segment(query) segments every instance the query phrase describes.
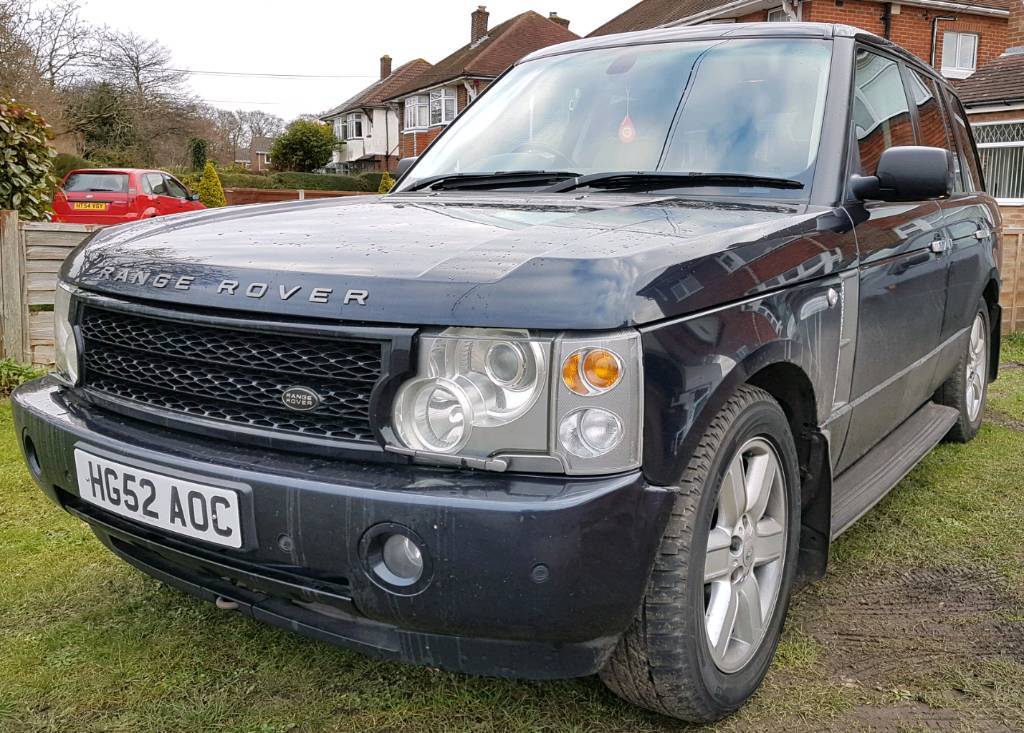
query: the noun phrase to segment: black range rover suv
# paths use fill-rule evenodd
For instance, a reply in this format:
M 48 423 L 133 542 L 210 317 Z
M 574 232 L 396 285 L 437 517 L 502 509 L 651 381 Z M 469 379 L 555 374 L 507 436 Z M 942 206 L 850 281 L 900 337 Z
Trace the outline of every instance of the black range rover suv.
M 618 695 L 648 708 L 689 720 L 713 720 L 734 711 L 754 692 L 771 662 L 794 585 L 823 575 L 830 542 L 873 506 L 936 442 L 974 437 L 998 359 L 999 213 L 986 194 L 965 112 L 946 83 L 920 61 L 885 40 L 845 26 L 759 24 L 673 29 L 591 39 L 545 49 L 517 64 L 457 119 L 385 197 L 233 208 L 102 230 L 70 257 L 60 277 L 56 310 L 57 370 L 14 395 L 16 425 L 32 475 L 52 501 L 86 522 L 114 553 L 155 578 L 231 610 L 377 656 L 475 674 L 551 678 L 598 674 Z

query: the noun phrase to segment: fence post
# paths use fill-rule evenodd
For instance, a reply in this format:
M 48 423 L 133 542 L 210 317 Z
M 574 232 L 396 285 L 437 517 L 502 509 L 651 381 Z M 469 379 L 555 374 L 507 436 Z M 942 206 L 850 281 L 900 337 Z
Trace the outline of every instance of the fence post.
M 18 215 L 16 211 L 2 210 L 0 214 L 0 314 L 3 326 L 2 337 L 0 344 L 0 357 L 10 357 L 20 362 L 25 361 L 24 344 L 27 330 L 26 325 L 28 309 L 24 299 L 24 264 L 23 251 L 18 223 Z

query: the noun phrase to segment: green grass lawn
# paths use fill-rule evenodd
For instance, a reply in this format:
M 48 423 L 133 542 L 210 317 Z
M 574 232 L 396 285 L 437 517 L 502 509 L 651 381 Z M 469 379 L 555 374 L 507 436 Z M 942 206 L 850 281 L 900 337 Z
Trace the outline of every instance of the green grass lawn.
M 14 438 L 9 407 L 3 406 L 0 419 L 0 731 L 675 731 L 687 726 L 633 709 L 605 691 L 594 678 L 546 684 L 471 678 L 397 664 L 380 663 L 229 614 L 167 588 L 114 559 L 80 523 L 48 504 L 24 470 Z M 936 450 L 875 510 L 836 544 L 828 578 L 797 593 L 778 658 L 760 694 L 719 730 L 926 730 L 959 730 L 1024 729 L 1024 500 L 1024 339 L 1013 340 L 1004 349 L 1005 374 L 991 389 L 989 423 L 970 446 L 945 445 Z

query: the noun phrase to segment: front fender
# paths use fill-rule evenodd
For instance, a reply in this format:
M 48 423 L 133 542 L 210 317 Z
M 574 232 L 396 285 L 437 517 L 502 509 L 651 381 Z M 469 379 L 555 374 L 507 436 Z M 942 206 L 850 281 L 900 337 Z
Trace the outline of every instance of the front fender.
M 838 275 L 688 317 L 661 323 L 642 330 L 645 377 L 644 473 L 649 481 L 658 485 L 675 485 L 680 480 L 696 445 L 713 418 L 740 384 L 747 383 L 760 374 L 771 374 L 773 379 L 789 379 L 810 385 L 809 404 L 800 405 L 808 420 L 820 426 L 832 412 L 839 366 L 843 314 L 842 281 Z M 774 394 L 802 394 L 790 384 L 761 384 Z M 773 365 L 787 365 L 787 369 L 764 372 Z

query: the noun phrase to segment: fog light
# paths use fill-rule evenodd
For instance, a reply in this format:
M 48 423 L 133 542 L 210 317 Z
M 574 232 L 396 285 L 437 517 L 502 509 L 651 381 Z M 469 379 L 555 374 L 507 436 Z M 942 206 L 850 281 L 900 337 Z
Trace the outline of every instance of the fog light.
M 607 454 L 619 444 L 623 435 L 623 426 L 618 416 L 611 412 L 600 408 L 577 410 L 567 415 L 559 425 L 559 439 L 563 447 L 573 455 L 584 458 L 594 458 Z
M 399 595 L 414 595 L 421 592 L 429 585 L 432 575 L 432 563 L 424 542 L 413 530 L 398 523 L 386 522 L 372 527 L 365 532 L 360 541 L 360 553 L 367 576 L 378 586 L 391 593 Z
M 402 535 L 394 534 L 387 538 L 383 545 L 382 560 L 385 567 L 392 575 L 400 579 L 404 583 L 410 584 L 415 583 L 423 574 L 423 560 L 421 551 L 411 539 Z

